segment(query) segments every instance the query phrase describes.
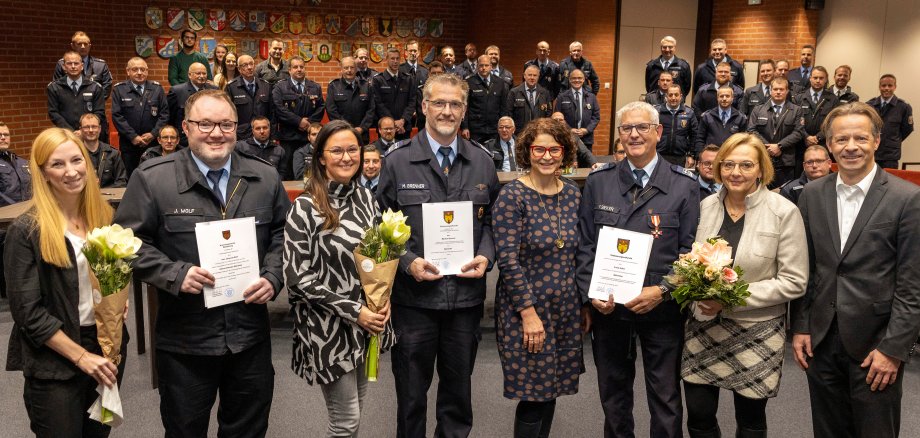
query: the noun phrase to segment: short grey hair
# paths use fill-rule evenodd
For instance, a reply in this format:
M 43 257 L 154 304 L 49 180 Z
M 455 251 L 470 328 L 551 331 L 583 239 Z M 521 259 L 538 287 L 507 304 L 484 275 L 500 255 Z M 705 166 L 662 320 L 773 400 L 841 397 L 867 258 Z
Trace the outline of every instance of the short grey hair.
M 635 111 L 644 111 L 652 124 L 659 124 L 659 114 L 655 107 L 643 101 L 635 101 L 626 104 L 616 112 L 615 122 L 617 127 L 621 126 L 621 121 L 624 114 Z
M 424 84 L 422 92 L 424 100 L 428 100 L 431 96 L 432 89 L 434 85 L 440 85 L 460 88 L 462 93 L 462 100 L 464 105 L 466 105 L 469 92 L 469 84 L 457 75 L 448 73 L 449 74 L 441 74 L 429 77 Z
M 669 42 L 675 45 L 676 47 L 677 43 L 677 40 L 672 36 L 668 35 L 668 36 L 663 37 L 660 42 L 662 44 L 666 43 L 664 42 Z

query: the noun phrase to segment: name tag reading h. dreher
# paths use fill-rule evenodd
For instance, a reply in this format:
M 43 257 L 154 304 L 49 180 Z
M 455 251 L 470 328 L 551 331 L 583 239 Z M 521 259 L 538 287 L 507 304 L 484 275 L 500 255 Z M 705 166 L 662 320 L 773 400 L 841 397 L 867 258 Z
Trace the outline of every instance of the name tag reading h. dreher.
M 624 304 L 634 299 L 641 293 L 653 243 L 653 237 L 649 234 L 641 233 L 605 226 L 600 229 L 589 292 L 589 298 L 607 301 L 612 293 L 615 303 Z
M 423 219 L 423 232 L 424 258 L 439 269 L 441 275 L 455 275 L 461 273 L 461 267 L 472 261 L 474 257 L 473 230 L 473 204 L 469 201 L 460 202 L 426 203 L 422 205 Z
M 198 223 L 195 230 L 200 261 L 200 266 L 210 272 L 216 278 L 214 287 L 205 286 L 202 291 L 206 308 L 212 308 L 244 300 L 243 291 L 259 279 L 259 264 L 255 222 L 253 217 Z

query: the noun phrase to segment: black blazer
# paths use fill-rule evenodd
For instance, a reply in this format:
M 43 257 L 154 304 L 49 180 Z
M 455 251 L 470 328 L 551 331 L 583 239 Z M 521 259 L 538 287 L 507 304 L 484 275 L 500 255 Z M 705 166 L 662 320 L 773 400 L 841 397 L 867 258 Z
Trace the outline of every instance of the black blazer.
M 509 91 L 506 106 L 506 114 L 512 118 L 515 124 L 515 135 L 519 134 L 531 120 L 548 117 L 552 116 L 553 108 L 553 99 L 550 91 L 538 84 L 535 87 L 534 97 L 535 105 L 531 106 L 528 98 L 527 87 L 526 83 L 522 83 Z
M 38 231 L 34 229 L 34 208 L 16 219 L 7 231 L 3 260 L 11 312 L 14 322 L 10 336 L 6 370 L 11 371 L 22 370 L 25 377 L 59 380 L 66 380 L 82 373 L 71 361 L 44 344 L 60 329 L 72 340 L 80 344 L 79 297 L 79 285 L 74 248 L 66 241 L 72 267 L 63 269 L 45 262 L 41 256 Z
M 844 349 L 852 359 L 861 362 L 874 349 L 905 362 L 909 361 L 920 327 L 920 248 L 920 188 L 877 167 L 877 173 L 871 184 L 842 251 L 839 230 L 836 201 L 836 173 L 808 183 L 802 193 L 798 203 L 806 228 L 810 262 L 810 277 L 806 296 L 792 302 L 791 322 L 794 333 L 810 334 L 813 350 L 818 347 L 831 329 L 835 317 Z

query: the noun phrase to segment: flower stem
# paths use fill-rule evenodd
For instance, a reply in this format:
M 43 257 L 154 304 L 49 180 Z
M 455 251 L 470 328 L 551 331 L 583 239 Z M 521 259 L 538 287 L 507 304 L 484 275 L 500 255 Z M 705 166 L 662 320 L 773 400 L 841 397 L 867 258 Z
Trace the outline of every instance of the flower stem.
M 366 361 L 366 373 L 368 381 L 375 382 L 378 380 L 379 356 L 379 337 L 376 335 L 372 335 L 368 344 L 368 349 Z

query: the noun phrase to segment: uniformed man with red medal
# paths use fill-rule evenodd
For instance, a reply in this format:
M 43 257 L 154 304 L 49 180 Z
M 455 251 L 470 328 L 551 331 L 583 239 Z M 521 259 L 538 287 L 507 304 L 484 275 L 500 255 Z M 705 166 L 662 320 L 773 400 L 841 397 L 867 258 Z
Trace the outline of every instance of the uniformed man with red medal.
M 577 257 L 576 283 L 585 303 L 592 303 L 592 341 L 601 399 L 605 416 L 604 437 L 634 436 L 633 393 L 637 344 L 641 348 L 651 419 L 650 435 L 654 437 L 682 437 L 682 409 L 679 372 L 684 320 L 677 304 L 671 300 L 670 290 L 663 278 L 679 255 L 691 249 L 700 213 L 699 186 L 691 172 L 667 161 L 657 153 L 656 146 L 662 133 L 657 110 L 646 102 L 631 102 L 616 113 L 617 130 L 627 158 L 622 165 L 604 167 L 590 174 L 586 183 L 579 212 L 580 244 Z M 605 226 L 652 234 L 654 239 L 642 291 L 638 297 L 622 305 L 615 305 L 613 295 L 606 301 L 588 298 L 599 232 Z

